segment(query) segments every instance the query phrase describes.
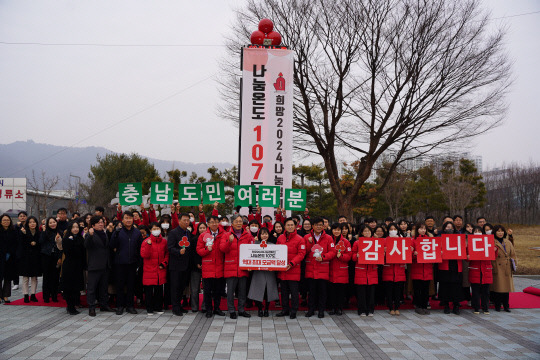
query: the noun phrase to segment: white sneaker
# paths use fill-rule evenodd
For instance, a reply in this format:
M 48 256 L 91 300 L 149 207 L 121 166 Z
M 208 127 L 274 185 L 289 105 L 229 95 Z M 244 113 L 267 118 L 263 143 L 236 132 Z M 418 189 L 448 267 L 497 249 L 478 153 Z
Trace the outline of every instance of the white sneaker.
M 368 316 L 368 317 L 372 317 L 375 315 L 373 313 L 369 313 Z
M 18 290 L 19 289 L 19 285 L 14 285 L 12 288 L 12 290 Z
M 147 313 L 148 316 L 152 316 L 155 314 L 152 312 Z
M 366 314 L 365 313 L 361 313 L 360 316 L 361 317 L 366 317 Z
M 157 314 L 164 314 L 164 311 L 156 311 Z

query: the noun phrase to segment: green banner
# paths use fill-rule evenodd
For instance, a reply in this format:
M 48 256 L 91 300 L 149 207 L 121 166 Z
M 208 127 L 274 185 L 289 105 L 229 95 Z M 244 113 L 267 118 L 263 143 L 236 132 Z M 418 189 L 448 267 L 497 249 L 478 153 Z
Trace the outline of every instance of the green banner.
M 119 183 L 119 201 L 120 205 L 124 206 L 135 205 L 140 205 L 143 203 L 142 196 L 142 183 Z
M 253 185 L 236 185 L 234 188 L 234 192 L 235 196 L 234 201 L 234 206 L 243 206 L 241 207 L 256 206 L 256 187 Z
M 179 184 L 179 202 L 180 206 L 198 206 L 201 202 L 201 184 Z
M 258 195 L 258 205 L 261 207 L 271 207 L 275 208 L 280 206 L 280 186 L 268 186 L 260 185 Z
M 167 182 L 151 182 L 151 197 L 150 204 L 173 204 L 173 191 L 174 187 L 173 183 Z
M 217 201 L 219 203 L 225 203 L 225 197 L 224 182 L 207 182 L 202 184 L 203 204 L 213 204 Z
M 285 189 L 285 198 L 284 196 L 285 208 L 286 210 L 299 211 L 304 211 L 306 207 L 307 199 L 307 194 L 305 189 Z

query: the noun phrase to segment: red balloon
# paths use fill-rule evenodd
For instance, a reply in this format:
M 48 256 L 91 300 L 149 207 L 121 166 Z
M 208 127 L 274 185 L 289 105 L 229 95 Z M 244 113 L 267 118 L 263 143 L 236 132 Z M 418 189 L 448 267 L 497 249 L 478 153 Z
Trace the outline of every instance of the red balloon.
M 273 22 L 269 19 L 265 18 L 261 20 L 260 19 L 259 25 L 258 27 L 260 31 L 264 32 L 266 34 L 270 33 L 273 29 Z
M 281 35 L 277 32 L 276 31 L 272 31 L 266 35 L 266 38 L 271 39 L 272 41 L 271 45 L 276 45 L 276 46 L 281 44 L 282 39 Z
M 265 35 L 262 31 L 256 30 L 251 35 L 250 39 L 252 44 L 262 45 L 265 37 Z

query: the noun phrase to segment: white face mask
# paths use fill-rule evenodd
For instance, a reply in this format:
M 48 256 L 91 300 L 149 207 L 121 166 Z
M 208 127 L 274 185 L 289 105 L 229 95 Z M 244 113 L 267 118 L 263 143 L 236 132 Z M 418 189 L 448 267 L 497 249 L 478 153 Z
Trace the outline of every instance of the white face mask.
M 475 232 L 474 235 L 482 235 L 482 233 Z
M 489 235 L 493 234 L 492 233 L 492 230 L 486 230 L 486 234 Z
M 156 230 L 152 230 L 151 232 L 153 236 L 158 237 L 161 235 L 161 231 L 157 229 Z
M 166 230 L 169 229 L 169 224 L 167 223 L 162 223 L 161 226 L 161 228 Z
M 250 231 L 253 233 L 259 232 L 258 231 L 258 227 L 250 227 Z
M 398 233 L 398 231 L 396 230 L 390 230 L 389 233 L 390 237 L 396 237 Z
M 193 222 L 191 223 L 195 222 L 195 218 L 194 217 L 190 217 L 190 222 Z
M 229 225 L 228 222 L 224 221 L 220 223 L 222 224 L 221 225 L 224 227 L 228 226 Z

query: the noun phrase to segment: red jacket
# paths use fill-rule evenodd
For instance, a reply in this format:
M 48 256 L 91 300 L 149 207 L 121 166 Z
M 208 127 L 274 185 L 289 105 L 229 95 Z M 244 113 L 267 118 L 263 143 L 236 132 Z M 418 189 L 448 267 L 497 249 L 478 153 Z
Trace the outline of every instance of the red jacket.
M 378 265 L 372 264 L 358 264 L 359 241 L 356 241 L 353 246 L 352 251 L 352 259 L 355 263 L 355 278 L 354 283 L 357 285 L 371 285 L 378 284 Z
M 194 236 L 197 232 L 198 225 L 202 222 L 202 223 L 206 223 L 206 218 L 204 212 L 199 212 L 199 222 L 197 223 L 190 223 L 190 225 L 188 225 L 192 227 L 192 233 Z M 179 226 L 178 212 L 175 212 L 171 214 L 171 228 L 170 230 L 174 229 Z M 217 209 L 213 209 L 212 211 L 212 215 L 217 216 L 219 214 Z
M 438 265 L 438 270 L 447 271 L 449 270 L 449 261 L 452 261 L 450 260 L 441 260 L 443 261 L 439 264 Z M 454 260 L 458 262 L 457 263 L 458 272 L 462 273 L 462 260 Z
M 341 239 L 345 245 L 345 250 L 342 250 L 339 259 L 337 256 L 339 250 L 335 249 L 336 255 L 330 262 L 330 269 L 329 278 L 330 282 L 344 284 L 349 282 L 348 264 L 352 257 L 352 249 L 350 243 L 347 239 L 341 237 L 335 243 L 336 247 Z
M 222 237 L 229 233 L 218 230 L 218 233 L 215 238 L 212 247 L 212 251 L 209 251 L 203 238 L 206 234 L 212 234 L 210 228 L 205 233 L 201 234 L 198 239 L 196 251 L 202 259 L 202 278 L 222 278 L 224 275 L 224 256 L 219 247 Z
M 413 261 L 411 265 L 411 280 L 433 280 L 433 263 L 418 263 L 417 258 L 414 254 L 413 250 Z M 416 249 L 420 247 L 420 243 L 423 237 L 419 236 L 413 240 L 413 247 L 416 252 Z
M 157 238 L 152 235 L 144 240 L 141 246 L 140 254 L 143 260 L 143 285 L 161 285 L 166 283 L 167 266 L 169 259 L 169 253 L 166 240 L 161 235 Z M 147 244 L 147 240 L 151 240 L 151 244 Z M 162 264 L 163 269 L 158 268 Z
M 242 270 L 239 269 L 239 246 L 242 244 L 252 244 L 254 240 L 249 230 L 245 230 L 238 239 L 234 232 L 225 233 L 221 238 L 219 248 L 224 254 L 224 278 L 233 277 L 246 277 L 249 275 L 248 271 Z M 234 237 L 232 243 L 229 239 L 230 235 Z
M 316 239 L 313 232 L 304 236 L 306 248 L 306 255 L 305 260 L 306 264 L 305 273 L 306 278 L 320 279 L 329 280 L 330 262 L 336 255 L 335 245 L 332 237 L 324 232 L 322 232 L 318 241 Z M 313 248 L 316 245 L 320 245 L 322 248 L 321 258 L 324 260 L 320 262 L 315 259 Z M 312 237 L 312 242 L 308 241 Z
M 287 245 L 287 256 L 288 262 L 292 267 L 287 271 L 281 271 L 278 275 L 281 280 L 286 280 L 299 281 L 301 273 L 301 262 L 304 258 L 306 253 L 306 248 L 305 244 L 304 239 L 295 232 L 280 235 L 277 240 L 276 244 L 281 245 Z
M 145 211 L 147 210 L 141 210 L 140 215 L 141 213 L 142 221 L 141 219 L 137 220 L 134 220 L 134 224 L 137 226 L 143 225 L 148 226 L 152 222 L 157 222 L 157 218 L 155 214 L 155 210 L 150 210 L 150 215 Z M 118 212 L 117 210 L 117 220 L 122 222 L 123 212 Z
M 383 264 L 383 269 L 382 280 L 385 281 L 398 282 L 402 282 L 406 281 L 406 273 L 405 275 L 406 264 L 385 264 L 384 266 Z
M 491 261 L 487 260 L 473 260 L 469 262 L 469 282 L 473 284 L 493 284 L 493 276 L 492 269 L 493 269 Z

